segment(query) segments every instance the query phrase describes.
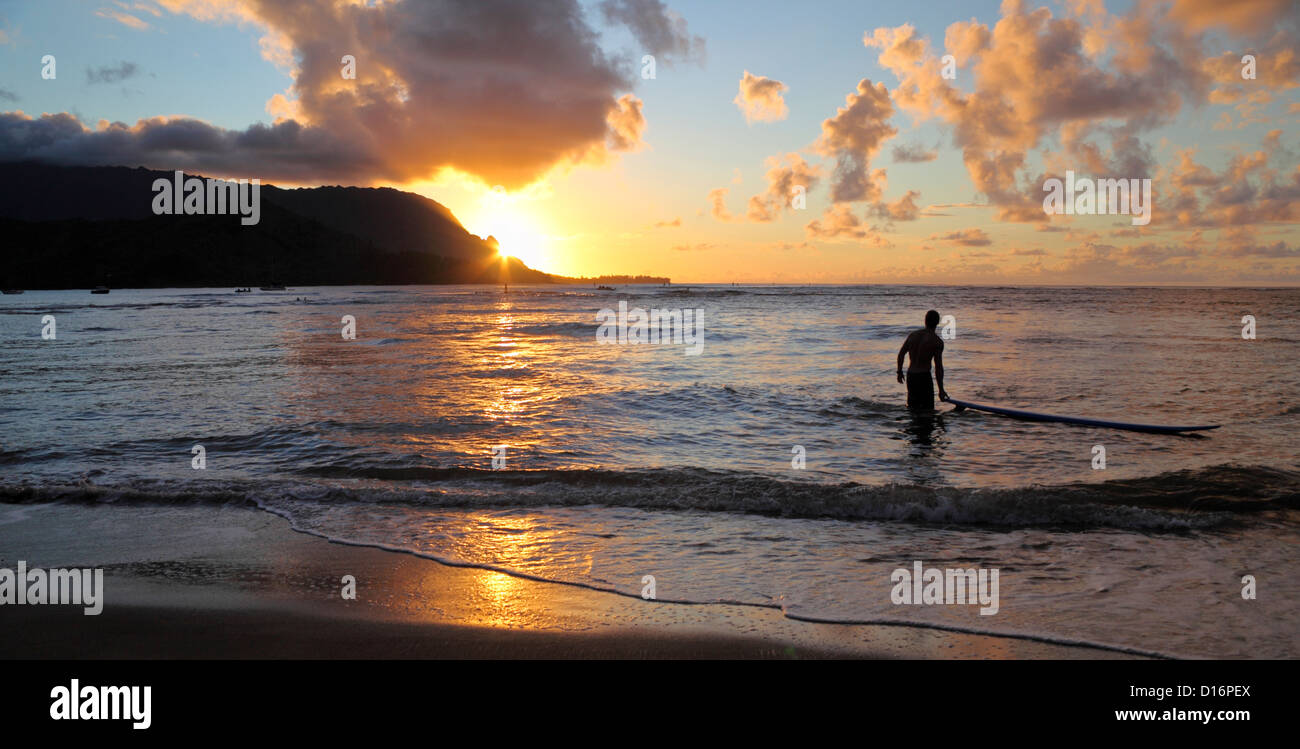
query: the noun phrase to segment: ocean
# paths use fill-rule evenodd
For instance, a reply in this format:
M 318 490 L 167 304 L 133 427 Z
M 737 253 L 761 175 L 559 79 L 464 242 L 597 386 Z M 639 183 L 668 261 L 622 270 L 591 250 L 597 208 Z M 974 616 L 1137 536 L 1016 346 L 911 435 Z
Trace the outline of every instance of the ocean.
M 226 289 L 35 291 L 0 298 L 0 499 L 12 514 L 33 503 L 74 502 L 112 506 L 243 505 L 285 517 L 298 532 L 641 598 L 651 576 L 657 601 L 764 606 L 804 620 L 934 627 L 1177 657 L 1297 657 L 1300 647 L 1300 289 L 1095 288 L 673 285 L 597 290 L 585 287 L 324 287 L 238 294 Z M 1169 436 L 1017 420 L 973 411 L 912 415 L 894 373 L 897 349 L 930 307 L 955 318 L 944 355 L 947 391 L 956 398 L 1038 411 L 1159 424 L 1222 424 L 1199 436 Z M 895 604 L 893 572 L 924 568 L 998 570 L 1000 605 L 988 616 L 977 605 Z M 704 345 L 693 355 L 683 343 L 600 345 L 597 314 L 626 306 L 699 311 Z M 355 341 L 340 335 L 348 315 L 356 319 Z M 1246 315 L 1254 317 L 1255 339 L 1241 336 Z

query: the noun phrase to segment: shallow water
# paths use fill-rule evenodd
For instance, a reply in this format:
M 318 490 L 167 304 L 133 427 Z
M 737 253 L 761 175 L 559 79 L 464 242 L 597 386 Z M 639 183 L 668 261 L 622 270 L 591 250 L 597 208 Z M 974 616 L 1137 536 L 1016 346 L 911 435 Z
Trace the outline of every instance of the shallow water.
M 0 501 L 248 502 L 288 517 L 301 531 L 636 595 L 651 574 L 660 600 L 733 601 L 782 607 L 791 616 L 842 621 L 900 621 L 1095 643 L 1167 655 L 1296 656 L 1300 577 L 1295 553 L 1300 477 L 1296 433 L 1300 412 L 1300 290 L 713 286 L 624 288 L 526 287 L 505 294 L 481 287 L 317 288 L 244 295 L 220 289 L 29 293 L 0 300 Z M 1019 421 L 973 412 L 911 416 L 893 374 L 896 348 L 931 306 L 957 319 L 945 352 L 946 384 L 953 397 L 1048 412 L 1154 423 L 1223 424 L 1205 436 L 1178 437 Z M 889 573 L 919 560 L 926 566 L 1000 570 L 1000 611 L 981 617 L 977 606 L 893 605 Z M 694 357 L 681 345 L 597 345 L 595 312 L 618 304 L 703 310 L 704 348 Z M 1259 599 L 1241 600 L 1242 575 L 1256 576 Z M 55 316 L 58 340 L 41 340 L 42 315 Z M 1256 317 L 1258 340 L 1241 339 L 1242 315 Z M 357 318 L 357 341 L 339 336 L 343 315 Z M 190 466 L 195 443 L 206 448 L 206 470 Z M 505 469 L 491 470 L 496 446 L 505 446 Z M 796 444 L 806 451 L 806 469 L 791 467 Z M 1093 469 L 1096 445 L 1105 448 L 1105 470 Z

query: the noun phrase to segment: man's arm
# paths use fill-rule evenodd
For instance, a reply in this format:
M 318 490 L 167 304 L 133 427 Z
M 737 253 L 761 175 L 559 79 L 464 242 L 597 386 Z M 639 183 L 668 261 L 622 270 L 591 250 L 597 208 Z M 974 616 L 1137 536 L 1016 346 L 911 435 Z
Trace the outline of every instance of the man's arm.
M 908 335 L 899 351 L 897 358 L 897 381 L 902 384 L 905 380 L 903 368 L 905 354 L 907 353 L 912 340 L 912 334 Z
M 939 396 L 941 401 L 948 401 L 948 396 L 943 384 L 944 370 L 942 362 L 942 342 L 940 342 L 940 348 L 934 353 L 935 377 L 939 390 Z

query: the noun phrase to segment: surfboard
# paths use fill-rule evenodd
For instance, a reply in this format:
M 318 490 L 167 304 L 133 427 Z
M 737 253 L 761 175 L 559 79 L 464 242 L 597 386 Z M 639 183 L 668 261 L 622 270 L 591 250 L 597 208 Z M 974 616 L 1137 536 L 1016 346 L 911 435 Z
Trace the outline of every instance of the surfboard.
M 968 408 L 1030 421 L 1063 423 L 1142 432 L 1171 434 L 1216 429 L 1221 425 L 1176 426 L 1152 425 L 1048 414 L 992 406 L 949 398 L 948 402 L 954 405 L 957 412 Z

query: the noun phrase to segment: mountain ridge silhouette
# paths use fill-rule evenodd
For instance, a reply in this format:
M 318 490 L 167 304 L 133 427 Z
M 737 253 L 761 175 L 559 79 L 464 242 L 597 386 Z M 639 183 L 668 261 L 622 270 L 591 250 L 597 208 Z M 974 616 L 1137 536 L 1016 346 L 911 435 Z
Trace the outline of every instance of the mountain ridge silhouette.
M 153 215 L 154 180 L 173 180 L 174 172 L 122 166 L 68 166 L 22 161 L 0 163 L 0 238 L 4 263 L 0 271 L 0 286 L 7 288 L 82 288 L 103 284 L 121 288 L 254 286 L 274 283 L 305 285 L 437 284 L 448 283 L 564 283 L 580 281 L 531 269 L 514 257 L 502 259 L 495 240 L 470 234 L 444 205 L 422 196 L 392 188 L 330 186 L 288 189 L 266 184 L 260 186 L 260 219 L 256 225 L 241 225 L 239 215 Z M 186 173 L 185 178 L 206 176 Z

